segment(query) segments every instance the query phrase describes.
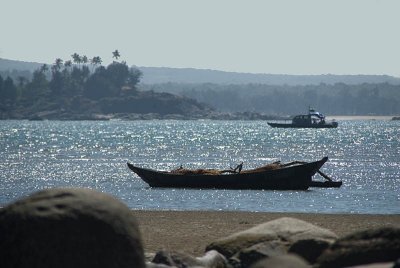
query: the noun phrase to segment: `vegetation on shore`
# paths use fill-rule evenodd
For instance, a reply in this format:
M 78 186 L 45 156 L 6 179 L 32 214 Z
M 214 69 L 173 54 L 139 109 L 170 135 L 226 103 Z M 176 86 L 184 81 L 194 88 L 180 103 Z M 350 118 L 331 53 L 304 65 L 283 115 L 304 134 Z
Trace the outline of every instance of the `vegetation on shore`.
M 102 66 L 102 59 L 98 56 L 91 58 L 74 53 L 69 60 L 56 59 L 52 65 L 12 61 L 0 59 L 0 119 L 104 119 L 111 118 L 134 119 L 221 119 L 248 120 L 288 118 L 288 116 L 307 112 L 307 107 L 311 105 L 327 115 L 334 116 L 342 115 L 355 116 L 361 115 L 378 116 L 398 116 L 400 112 L 400 89 L 399 78 L 382 76 L 310 76 L 282 76 L 276 77 L 272 75 L 229 73 L 209 70 L 158 68 L 149 67 L 145 68 L 130 67 L 123 61 L 119 61 L 120 54 L 118 50 L 112 53 L 114 61 L 107 66 Z M 226 81 L 223 83 L 206 83 L 197 81 Z M 288 84 L 272 84 L 276 81 L 288 81 Z M 320 82 L 330 78 L 335 79 L 330 83 Z M 145 80 L 154 82 L 149 84 L 143 81 L 143 71 Z M 172 81 L 173 82 L 159 83 L 153 81 Z M 295 85 L 289 81 L 300 83 Z M 254 81 L 250 83 L 244 81 Z
M 293 115 L 307 112 L 307 108 L 311 105 L 322 112 L 327 115 L 387 115 L 391 116 L 400 114 L 400 85 L 385 83 L 373 84 L 375 83 L 364 83 L 355 85 L 351 85 L 342 83 L 310 85 L 284 85 L 252 84 L 237 84 L 225 85 L 208 83 L 206 84 L 194 84 L 162 83 L 164 84 L 141 85 L 142 90 L 152 90 L 156 92 L 167 92 L 192 98 L 200 102 L 205 103 L 213 107 L 217 107 L 219 111 L 227 113 L 235 112 L 252 111 L 264 114 Z
M 33 72 L 31 81 L 21 76 L 16 83 L 11 77 L 4 78 L 0 76 L 0 119 L 103 119 L 110 115 L 125 116 L 129 114 L 138 114 L 185 115 L 196 114 L 201 115 L 210 112 L 210 108 L 191 99 L 174 95 L 169 93 L 158 93 L 151 91 L 138 91 L 137 86 L 143 73 L 138 68 L 130 67 L 123 61 L 119 62 L 120 52 L 116 49 L 113 53 L 114 61 L 107 66 L 102 66 L 102 59 L 98 56 L 91 58 L 74 53 L 71 60 L 56 59 L 53 65 L 49 66 L 45 64 Z

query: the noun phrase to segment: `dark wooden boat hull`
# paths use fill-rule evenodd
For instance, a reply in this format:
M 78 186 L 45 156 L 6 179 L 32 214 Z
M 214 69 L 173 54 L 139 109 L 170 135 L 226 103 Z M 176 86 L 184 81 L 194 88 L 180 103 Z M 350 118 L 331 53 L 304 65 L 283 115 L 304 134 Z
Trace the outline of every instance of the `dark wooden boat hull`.
M 337 122 L 328 123 L 322 124 L 302 124 L 284 123 L 276 123 L 268 122 L 268 125 L 275 128 L 337 128 L 338 126 Z
M 257 189 L 280 190 L 308 190 L 312 181 L 312 177 L 322 166 L 329 158 L 326 157 L 318 161 L 297 165 L 285 167 L 278 169 L 254 173 L 227 174 L 219 175 L 198 175 L 176 174 L 168 172 L 158 171 L 137 167 L 127 162 L 129 168 L 139 176 L 144 181 L 152 187 L 185 188 L 196 188 L 203 189 L 207 188 L 224 189 Z

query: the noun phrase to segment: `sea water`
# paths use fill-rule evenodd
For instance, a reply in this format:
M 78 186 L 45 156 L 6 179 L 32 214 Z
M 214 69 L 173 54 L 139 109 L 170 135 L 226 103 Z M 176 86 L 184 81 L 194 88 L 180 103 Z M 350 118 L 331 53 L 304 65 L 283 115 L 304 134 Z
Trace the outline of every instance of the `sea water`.
M 204 210 L 331 213 L 400 214 L 400 121 L 369 120 L 361 121 L 340 121 L 337 129 L 279 129 L 269 127 L 266 121 L 157 121 L 0 121 L 0 207 L 38 190 L 55 187 L 86 187 L 113 195 L 133 209 L 160 210 Z M 178 189 L 151 188 L 127 168 L 126 161 L 138 166 L 160 170 L 169 170 L 182 166 L 186 168 L 209 168 L 226 169 L 244 161 L 243 169 L 252 168 L 276 161 L 288 162 L 296 160 L 305 161 L 317 161 L 326 155 L 330 158 L 321 170 L 335 180 L 343 180 L 342 188 L 311 188 L 306 191 Z M 316 174 L 315 179 L 324 180 Z

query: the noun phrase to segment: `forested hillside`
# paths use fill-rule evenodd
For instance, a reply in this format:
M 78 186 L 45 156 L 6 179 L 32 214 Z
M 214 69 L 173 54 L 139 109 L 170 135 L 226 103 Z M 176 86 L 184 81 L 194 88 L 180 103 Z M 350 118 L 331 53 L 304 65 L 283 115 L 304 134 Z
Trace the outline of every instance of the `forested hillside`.
M 74 62 L 57 59 L 53 65 L 13 61 L 0 59 L 0 115 L 4 118 L 30 115 L 39 111 L 53 111 L 62 109 L 67 113 L 80 113 L 86 115 L 96 113 L 154 113 L 205 116 L 213 110 L 224 113 L 241 113 L 248 112 L 274 116 L 291 115 L 305 112 L 310 105 L 329 115 L 400 115 L 400 78 L 382 75 L 317 75 L 307 76 L 285 75 L 249 74 L 208 70 L 144 67 L 130 67 L 124 62 L 115 61 L 108 66 L 102 66 L 100 57 L 89 58 L 75 54 L 71 56 Z M 60 115 L 56 113 L 55 118 Z
M 196 99 L 197 101 L 205 103 L 223 112 L 228 112 L 249 111 L 274 115 L 292 115 L 307 111 L 309 105 L 320 109 L 324 114 L 335 115 L 396 115 L 400 114 L 400 85 L 392 85 L 387 83 L 375 84 L 369 84 L 365 83 L 357 85 L 349 85 L 342 83 L 338 83 L 331 85 L 325 84 L 301 86 L 274 85 L 256 84 L 234 85 L 221 85 L 208 83 L 204 84 L 188 84 L 166 83 L 167 84 L 147 85 L 141 85 L 141 89 L 163 92 L 168 92 Z
M 141 71 L 136 68 L 129 68 L 125 62 L 115 61 L 107 66 L 101 66 L 102 60 L 97 56 L 89 60 L 86 56 L 81 56 L 76 53 L 72 55 L 74 63 L 70 60 L 64 61 L 58 58 L 51 66 L 45 64 L 33 71 L 31 79 L 23 76 L 14 79 L 9 76 L 4 77 L 0 74 L 0 119 L 62 119 L 66 120 L 77 119 L 90 119 L 132 117 L 132 114 L 156 114 L 156 117 L 168 115 L 189 116 L 201 116 L 210 112 L 210 108 L 192 99 L 167 93 L 159 93 L 151 91 L 140 91 L 136 89 L 142 75 Z M 117 61 L 120 55 L 116 49 L 114 56 Z

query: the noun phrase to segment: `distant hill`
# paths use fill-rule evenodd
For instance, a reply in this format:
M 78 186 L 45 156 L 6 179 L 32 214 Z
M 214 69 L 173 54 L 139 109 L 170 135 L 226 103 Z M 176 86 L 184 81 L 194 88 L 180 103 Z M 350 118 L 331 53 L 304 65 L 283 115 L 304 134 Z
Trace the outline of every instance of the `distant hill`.
M 251 83 L 256 84 L 281 85 L 317 85 L 321 83 L 329 84 L 342 83 L 353 85 L 367 83 L 372 83 L 376 84 L 383 83 L 388 83 L 394 85 L 400 85 L 400 78 L 386 75 L 335 75 L 331 74 L 319 75 L 298 75 L 276 74 L 261 74 L 247 73 L 229 72 L 214 70 L 203 69 L 185 68 L 151 67 L 136 67 L 143 72 L 143 76 L 141 80 L 143 84 L 180 83 L 188 83 L 192 84 L 203 83 L 228 84 L 247 84 Z M 3 59 L 0 58 L 0 72 L 10 72 L 14 70 L 21 71 L 32 71 L 40 67 L 43 63 L 26 62 Z
M 5 59 L 0 58 L 0 71 L 11 71 L 15 70 L 20 71 L 29 71 L 33 72 L 35 70 L 39 68 L 44 64 L 42 63 L 28 62 L 11 60 Z
M 367 83 L 372 83 L 376 84 L 383 83 L 387 83 L 395 85 L 400 85 L 400 78 L 384 75 L 335 75 L 331 74 L 321 75 L 298 75 L 276 74 L 263 74 L 245 73 L 229 72 L 203 69 L 183 68 L 151 67 L 138 67 L 143 73 L 142 84 L 155 84 L 172 82 L 173 83 L 188 83 L 192 84 L 201 83 L 228 84 L 247 84 L 251 83 L 256 84 L 281 85 L 317 85 L 321 83 L 329 84 L 342 83 L 352 85 Z

